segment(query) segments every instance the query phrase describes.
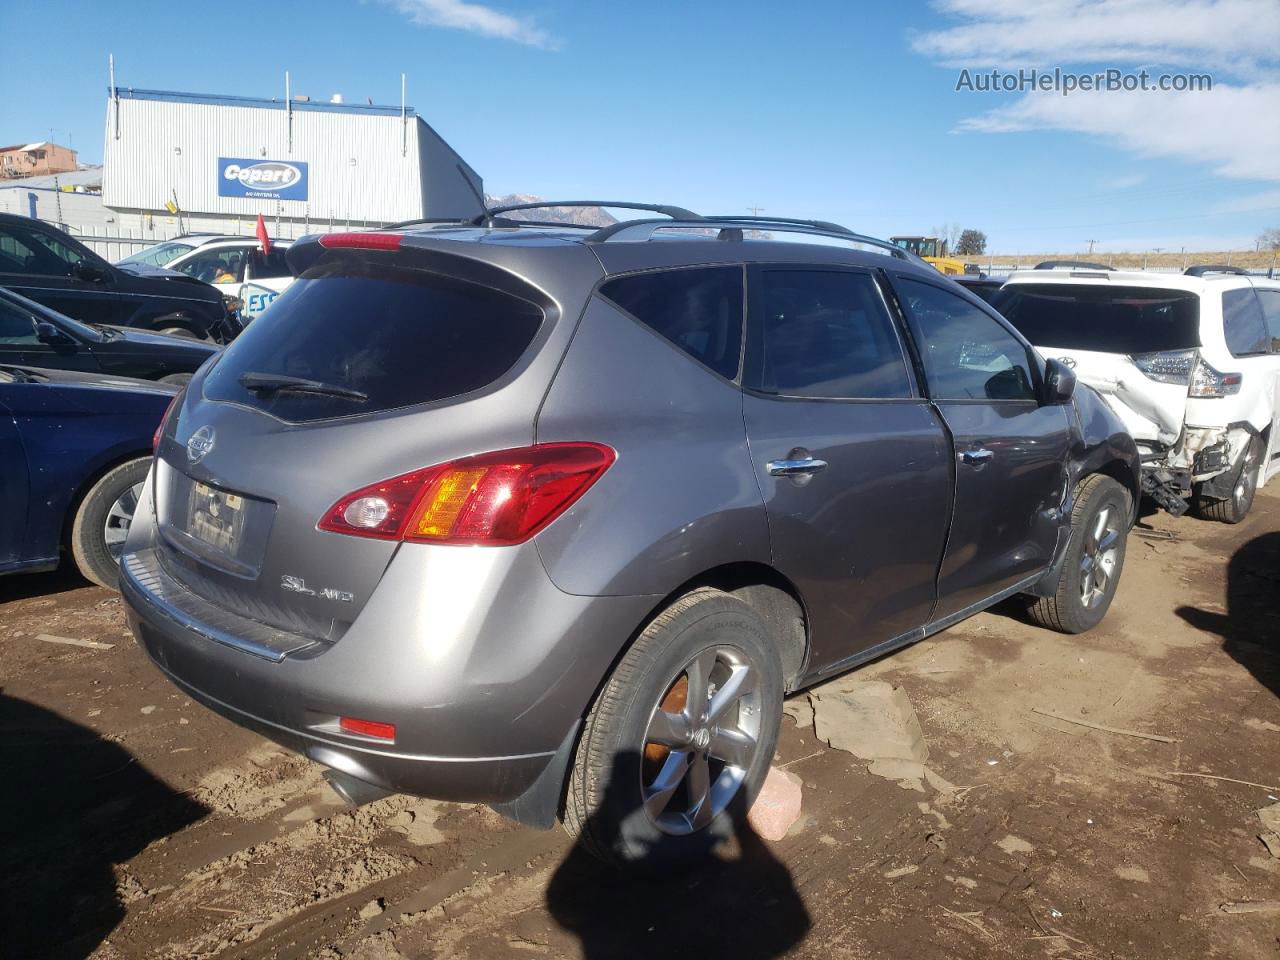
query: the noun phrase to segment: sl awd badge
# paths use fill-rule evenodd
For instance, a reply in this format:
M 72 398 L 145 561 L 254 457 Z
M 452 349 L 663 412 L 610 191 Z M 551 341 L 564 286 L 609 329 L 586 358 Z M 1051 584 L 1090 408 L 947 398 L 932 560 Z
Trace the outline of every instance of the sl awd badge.
M 281 588 L 287 591 L 312 596 L 316 596 L 323 599 L 351 602 L 354 600 L 354 593 L 326 587 L 318 590 L 308 587 L 304 578 L 284 574 L 281 578 Z

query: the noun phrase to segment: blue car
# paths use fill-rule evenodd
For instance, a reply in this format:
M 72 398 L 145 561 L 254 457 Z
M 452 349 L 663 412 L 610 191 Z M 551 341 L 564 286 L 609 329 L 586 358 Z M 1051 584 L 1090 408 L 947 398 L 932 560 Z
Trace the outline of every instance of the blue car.
M 81 573 L 96 584 L 114 589 L 117 582 L 118 559 L 150 464 L 154 434 L 180 386 L 88 373 L 0 365 L 0 544 L 0 574 L 53 570 L 68 551 Z

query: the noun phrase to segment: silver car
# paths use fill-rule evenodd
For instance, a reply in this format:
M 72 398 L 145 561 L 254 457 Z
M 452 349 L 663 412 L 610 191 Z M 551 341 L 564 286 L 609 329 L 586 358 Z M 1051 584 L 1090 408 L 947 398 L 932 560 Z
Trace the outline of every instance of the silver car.
M 1029 617 L 1063 631 L 1086 631 L 1104 616 L 1115 590 L 1139 491 L 1137 449 L 1113 413 L 1063 365 L 1045 361 L 991 308 L 904 251 L 829 223 L 701 216 L 664 206 L 653 216 L 600 228 L 516 221 L 503 209 L 475 221 L 303 238 L 287 254 L 298 281 L 213 364 L 201 371 L 167 416 L 122 561 L 121 582 L 135 636 L 172 682 L 212 709 L 327 766 L 335 786 L 356 801 L 390 790 L 488 804 L 525 823 L 545 827 L 560 818 L 604 858 L 680 857 L 727 833 L 760 786 L 773 756 L 784 695 L 934 633 L 1009 596 L 1025 595 Z

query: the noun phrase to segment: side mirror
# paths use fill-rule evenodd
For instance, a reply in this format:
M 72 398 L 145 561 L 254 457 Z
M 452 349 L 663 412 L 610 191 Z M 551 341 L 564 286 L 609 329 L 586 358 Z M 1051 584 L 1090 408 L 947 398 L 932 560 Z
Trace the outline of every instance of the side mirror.
M 76 342 L 71 337 L 52 323 L 45 321 L 36 321 L 36 336 L 40 342 L 51 345 L 63 345 Z
M 97 264 L 92 263 L 86 260 L 81 260 L 76 262 L 73 268 L 73 273 L 76 278 L 93 283 L 103 283 L 112 279 L 109 270 Z
M 1073 370 L 1057 359 L 1049 359 L 1046 363 L 1044 390 L 1045 395 L 1044 402 L 1048 404 L 1064 404 L 1069 402 L 1073 396 L 1077 380 Z

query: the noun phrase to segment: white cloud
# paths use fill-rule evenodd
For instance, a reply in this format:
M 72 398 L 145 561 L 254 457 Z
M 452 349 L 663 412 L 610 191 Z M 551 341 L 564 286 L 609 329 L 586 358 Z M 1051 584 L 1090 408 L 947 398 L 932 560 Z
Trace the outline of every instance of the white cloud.
M 1109 179 L 1104 182 L 1104 186 L 1110 190 L 1123 190 L 1130 189 L 1142 183 L 1147 179 L 1147 175 L 1143 173 L 1137 173 L 1117 176 Z
M 1280 190 L 1270 190 L 1221 202 L 1215 205 L 1213 209 L 1215 213 L 1227 214 L 1244 213 L 1280 213 Z
M 942 14 L 964 18 L 967 22 L 914 36 L 911 45 L 919 53 L 947 66 L 1011 68 L 1073 64 L 1158 64 L 1168 67 L 1199 67 L 1251 79 L 1275 67 L 1280 54 L 1280 4 L 1274 0 L 935 0 L 934 7 Z
M 485 5 L 464 0 L 383 0 L 418 25 L 456 29 L 546 49 L 556 49 L 560 45 L 558 39 L 542 28 L 531 18 L 514 16 Z
M 1211 93 L 1182 93 L 1153 91 L 1072 93 L 1069 97 L 1051 93 L 1029 93 L 1014 102 L 960 121 L 957 129 L 989 133 L 1036 130 L 1062 130 L 1104 137 L 1142 156 L 1172 158 L 1207 165 L 1224 177 L 1280 181 L 1280 82 L 1271 82 L 1242 87 L 1216 86 Z
M 1061 93 L 1037 90 L 958 122 L 956 130 L 992 133 L 1038 130 L 1060 130 L 1101 137 L 1144 157 L 1171 158 L 1206 165 L 1222 176 L 1280 182 L 1280 2 L 1276 0 L 933 0 L 936 11 L 963 22 L 912 37 L 912 48 L 944 66 L 1010 72 L 1029 67 L 1093 74 L 1101 69 L 1148 70 L 1154 85 L 1162 72 L 1214 72 L 1213 89 L 1187 92 L 1153 90 Z

